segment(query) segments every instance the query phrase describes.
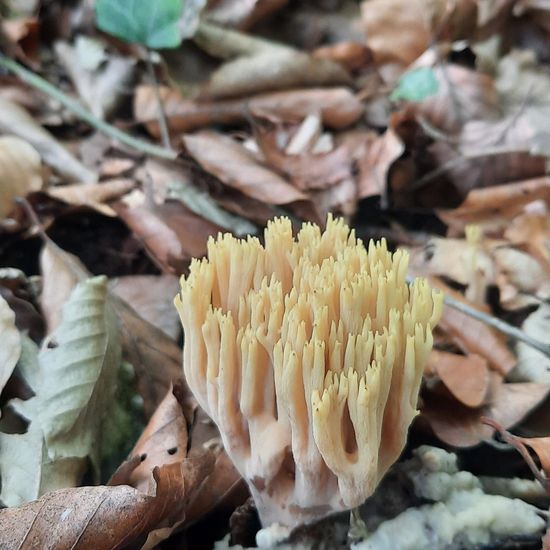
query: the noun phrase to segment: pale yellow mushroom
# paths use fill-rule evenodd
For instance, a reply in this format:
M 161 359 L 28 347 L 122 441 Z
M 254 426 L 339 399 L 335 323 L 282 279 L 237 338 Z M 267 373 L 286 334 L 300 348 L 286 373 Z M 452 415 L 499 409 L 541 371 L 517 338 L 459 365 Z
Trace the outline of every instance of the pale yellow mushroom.
M 384 241 L 369 244 L 368 251 L 346 224 L 329 216 L 325 232 L 314 224 L 305 224 L 294 239 L 290 221 L 284 217 L 270 222 L 265 232 L 265 246 L 254 236 L 242 241 L 226 234 L 208 242 L 208 259 L 193 260 L 188 277 L 181 278 L 181 291 L 175 301 L 185 331 L 184 371 L 189 385 L 200 404 L 218 426 L 226 451 L 247 481 L 264 525 L 276 522 L 288 526 L 309 522 L 328 514 L 359 505 L 372 494 L 384 474 L 403 450 L 409 426 L 417 412 L 416 407 L 423 369 L 432 344 L 432 330 L 442 311 L 442 296 L 418 278 L 410 286 L 406 281 L 408 258 L 406 252 L 389 253 Z

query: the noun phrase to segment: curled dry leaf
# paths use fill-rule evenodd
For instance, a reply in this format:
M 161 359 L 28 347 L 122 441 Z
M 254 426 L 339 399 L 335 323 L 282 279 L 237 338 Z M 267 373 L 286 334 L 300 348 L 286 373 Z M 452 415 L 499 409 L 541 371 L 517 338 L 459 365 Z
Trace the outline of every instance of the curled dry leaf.
M 184 136 L 184 143 L 188 153 L 208 172 L 214 175 L 227 185 L 233 187 L 254 198 L 270 204 L 279 205 L 301 200 L 308 199 L 306 195 L 295 188 L 280 176 L 265 166 L 249 151 L 245 147 L 234 140 L 221 134 L 205 131 L 196 134 Z
M 363 106 L 350 89 L 341 87 L 304 89 L 292 90 L 254 95 L 243 99 L 221 100 L 210 102 L 200 99 L 194 100 L 184 99 L 177 90 L 161 86 L 160 93 L 171 132 L 188 132 L 206 126 L 216 124 L 233 124 L 246 121 L 250 115 L 258 116 L 279 122 L 297 122 L 310 114 L 312 104 L 319 114 L 324 125 L 330 128 L 340 129 L 349 126 L 358 120 L 363 112 Z M 155 138 L 160 136 L 158 121 L 158 107 L 154 87 L 142 85 L 137 88 L 134 98 L 134 115 L 137 121 L 146 124 L 147 129 Z
M 0 295 L 0 331 L 2 343 L 0 347 L 0 394 L 11 375 L 18 361 L 21 354 L 21 338 L 18 330 L 15 324 L 15 314 L 10 307 L 4 298 Z
M 26 196 L 27 193 L 39 190 L 43 183 L 41 161 L 40 156 L 34 147 L 26 141 L 14 136 L 1 136 L 0 141 L 0 220 L 8 215 L 14 206 L 13 199 Z
M 462 234 L 466 225 L 475 223 L 483 227 L 485 233 L 499 231 L 521 212 L 528 203 L 538 200 L 543 200 L 550 204 L 550 177 L 544 176 L 524 181 L 479 189 L 472 189 L 467 195 L 464 201 L 458 208 L 451 210 L 438 210 L 436 214 L 448 225 L 449 237 Z
M 341 42 L 317 48 L 312 54 L 315 58 L 329 59 L 341 64 L 350 71 L 354 71 L 367 67 L 372 61 L 372 53 L 368 47 L 359 42 L 347 41 L 349 42 Z
M 152 495 L 144 494 L 128 486 L 109 487 L 101 486 L 66 489 L 48 493 L 38 500 L 16 508 L 0 510 L 0 548 L 55 548 L 59 550 L 83 550 L 93 548 L 97 550 L 114 550 L 118 548 L 138 548 L 144 544 L 152 531 L 162 528 L 170 528 L 181 519 L 187 506 L 194 496 L 198 487 L 211 470 L 213 463 L 206 456 L 155 469 L 153 473 L 156 483 L 156 493 Z
M 183 385 L 172 386 L 149 421 L 147 426 L 132 450 L 129 456 L 141 458 L 141 462 L 131 473 L 125 483 L 145 492 L 150 482 L 153 469 L 166 464 L 179 463 L 187 457 L 188 439 L 188 427 L 191 423 L 196 405 L 195 401 L 185 389 Z
M 516 364 L 516 359 L 513 354 L 508 348 L 502 335 L 484 323 L 473 318 L 449 306 L 445 306 L 441 320 L 438 326 L 465 354 L 476 354 L 486 359 L 491 369 L 503 375 L 509 373 Z M 456 293 L 452 297 L 459 299 L 460 294 Z M 469 302 L 469 306 L 475 309 L 475 304 Z M 464 304 L 468 302 L 462 297 Z
M 118 198 L 132 190 L 135 186 L 135 182 L 130 179 L 113 179 L 102 183 L 78 184 L 73 184 L 56 187 L 50 187 L 46 192 L 50 196 L 70 204 L 88 206 L 108 216 L 115 216 L 116 214 L 106 203 Z
M 550 391 L 550 386 L 536 383 L 503 383 L 501 376 L 492 372 L 489 393 L 484 406 L 476 408 L 467 407 L 449 395 L 435 392 L 426 392 L 423 396 L 422 416 L 426 419 L 437 437 L 449 445 L 460 447 L 467 447 L 475 445 L 492 436 L 493 429 L 481 421 L 483 417 L 492 418 L 507 428 L 515 425 L 525 418 L 528 414 L 532 410 L 544 400 Z
M 140 239 L 154 261 L 166 273 L 182 273 L 191 257 L 204 255 L 206 251 L 206 243 L 209 236 L 217 234 L 222 228 L 193 213 L 180 202 L 171 200 L 161 204 L 156 204 L 151 200 L 139 197 L 138 193 L 134 194 L 135 202 L 142 203 L 128 206 L 122 202 L 114 203 L 113 207 L 117 214 Z
M 433 349 L 429 356 L 425 374 L 433 374 L 437 375 L 456 399 L 468 407 L 475 408 L 481 406 L 485 401 L 489 389 L 490 375 L 486 360 L 479 355 L 473 354 L 465 356 Z
M 352 167 L 353 159 L 349 148 L 345 143 L 326 153 L 319 154 L 304 152 L 300 154 L 287 154 L 278 148 L 276 132 L 258 128 L 256 134 L 258 144 L 268 164 L 291 181 L 300 191 L 319 190 L 328 188 L 352 177 Z
M 17 104 L 0 97 L 0 132 L 15 135 L 31 144 L 39 153 L 44 163 L 46 163 L 67 180 L 88 183 L 97 181 L 97 175 L 87 168 L 66 149 L 48 132 L 43 128 L 21 107 Z

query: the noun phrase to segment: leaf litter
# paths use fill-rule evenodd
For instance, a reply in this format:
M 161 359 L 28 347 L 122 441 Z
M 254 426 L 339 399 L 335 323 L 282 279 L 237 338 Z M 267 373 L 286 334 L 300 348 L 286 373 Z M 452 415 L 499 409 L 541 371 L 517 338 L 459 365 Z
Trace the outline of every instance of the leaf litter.
M 548 300 L 550 296 L 549 64 L 550 9 L 544 2 L 385 0 L 306 2 L 223 0 L 214 2 L 162 0 L 152 16 L 146 2 L 137 10 L 122 10 L 114 0 L 95 3 L 7 2 L 1 27 L 0 86 L 0 477 L 0 546 L 8 548 L 207 548 L 232 544 L 254 545 L 258 522 L 245 485 L 224 451 L 219 432 L 194 399 L 182 375 L 182 332 L 171 300 L 192 258 L 205 255 L 208 238 L 220 232 L 261 236 L 268 218 L 288 214 L 296 228 L 305 220 L 323 224 L 328 212 L 344 216 L 362 239 L 385 237 L 391 246 L 409 249 L 412 276 L 425 276 L 449 297 L 424 374 L 418 417 L 411 429 L 404 459 L 391 470 L 383 490 L 399 504 L 391 515 L 377 493 L 357 512 L 376 536 L 347 539 L 348 517 L 338 516 L 298 530 L 289 538 L 296 547 L 394 548 L 409 518 L 419 513 L 439 534 L 450 499 L 428 497 L 428 483 L 414 494 L 401 489 L 397 473 L 411 455 L 430 461 L 444 449 L 480 479 L 490 476 L 510 506 L 511 487 L 535 479 L 548 493 L 550 368 Z M 539 527 L 530 532 L 481 531 L 485 547 L 536 547 L 550 537 Z M 49 94 L 44 86 L 13 70 L 13 59 L 51 83 L 63 97 L 77 100 L 90 116 Z M 166 122 L 170 151 L 159 147 L 163 129 L 159 97 Z M 550 493 L 537 502 L 539 517 L 547 517 Z M 463 504 L 472 511 L 488 495 L 469 496 Z M 460 534 L 438 548 L 464 548 Z M 514 458 L 509 446 L 519 449 L 525 465 Z M 471 535 L 478 527 L 466 521 L 463 528 Z M 470 316 L 488 314 L 497 324 Z M 136 140 L 120 140 L 120 131 Z M 451 307 L 457 302 L 470 313 Z

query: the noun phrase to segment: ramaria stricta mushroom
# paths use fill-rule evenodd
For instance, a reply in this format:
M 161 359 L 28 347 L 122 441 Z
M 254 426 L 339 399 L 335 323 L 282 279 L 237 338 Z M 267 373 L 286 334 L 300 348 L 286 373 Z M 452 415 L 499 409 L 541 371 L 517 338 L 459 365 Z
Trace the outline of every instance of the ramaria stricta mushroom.
M 175 300 L 184 328 L 184 374 L 198 402 L 218 426 L 225 449 L 248 484 L 264 526 L 277 523 L 290 527 L 318 519 L 328 514 L 357 506 L 372 494 L 385 472 L 398 458 L 406 442 L 408 428 L 414 418 L 423 369 L 433 343 L 431 331 L 442 311 L 442 295 L 431 290 L 425 280 L 406 281 L 408 255 L 401 251 L 390 254 L 384 241 L 366 246 L 344 222 L 329 216 L 325 232 L 306 222 L 294 239 L 290 220 L 278 218 L 267 225 L 264 246 L 254 236 L 241 241 L 226 233 L 208 241 L 208 259 L 193 260 L 188 276 L 181 279 L 181 291 Z

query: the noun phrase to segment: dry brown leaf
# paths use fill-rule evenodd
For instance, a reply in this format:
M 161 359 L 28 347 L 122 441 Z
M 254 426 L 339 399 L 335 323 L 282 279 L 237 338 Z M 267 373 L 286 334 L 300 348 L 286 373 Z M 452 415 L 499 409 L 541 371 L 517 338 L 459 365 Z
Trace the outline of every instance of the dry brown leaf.
M 40 265 L 42 276 L 42 291 L 40 297 L 40 306 L 46 321 L 47 334 L 51 334 L 57 327 L 61 321 L 62 307 L 67 301 L 72 291 L 79 282 L 89 277 L 90 273 L 77 257 L 64 251 L 51 241 L 47 241 L 44 245 L 40 254 Z
M 206 251 L 206 243 L 209 236 L 215 235 L 224 229 L 189 211 L 180 201 L 168 201 L 159 205 L 155 204 L 150 200 L 143 199 L 142 204 L 136 204 L 130 207 L 121 202 L 112 205 L 117 214 L 140 239 L 152 258 L 161 269 L 167 273 L 181 274 L 184 270 L 191 257 L 201 257 Z
M 131 486 L 143 492 L 147 490 L 154 468 L 169 464 L 180 463 L 187 457 L 188 437 L 188 422 L 191 422 L 196 403 L 187 396 L 187 404 L 184 387 L 181 385 L 171 386 L 165 397 L 149 421 L 145 429 L 130 453 L 130 457 L 138 456 L 141 460 L 140 464 L 131 472 L 126 483 Z M 184 408 L 186 409 L 189 421 L 184 413 Z
M 372 62 L 372 53 L 369 48 L 359 42 L 339 42 L 339 43 L 323 46 L 318 48 L 312 52 L 313 57 L 327 59 L 337 62 L 341 64 L 350 71 L 354 71 L 365 68 Z
M 210 101 L 184 99 L 176 89 L 161 87 L 160 92 L 171 132 L 186 132 L 214 124 L 233 124 L 246 121 L 249 115 L 258 116 L 279 122 L 295 122 L 301 120 L 310 113 L 313 104 L 327 127 L 339 129 L 350 125 L 357 121 L 363 112 L 363 106 L 348 88 L 309 89 L 293 90 L 261 94 L 243 99 Z M 141 85 L 137 88 L 134 98 L 134 116 L 138 122 L 145 123 L 149 132 L 155 137 L 159 137 L 158 110 L 154 87 Z
M 550 272 L 550 219 L 545 209 L 544 213 L 536 212 L 521 214 L 514 218 L 509 225 L 505 228 L 504 237 L 514 245 L 526 250 L 532 256 L 542 265 L 547 272 Z
M 520 182 L 479 189 L 472 189 L 459 207 L 453 210 L 438 210 L 437 215 L 449 226 L 449 237 L 462 234 L 466 225 L 474 223 L 479 225 L 483 228 L 485 235 L 499 231 L 521 212 L 528 203 L 538 200 L 543 200 L 550 204 L 550 177 L 545 176 Z
M 493 429 L 487 425 L 482 423 L 482 418 L 487 417 L 495 420 L 507 428 L 517 424 L 547 396 L 550 390 L 550 386 L 541 384 L 529 383 L 503 383 L 501 378 L 497 373 L 492 373 L 489 393 L 486 405 L 477 409 L 467 407 L 448 395 L 438 395 L 434 392 L 426 393 L 423 398 L 422 415 L 428 422 L 437 437 L 449 445 L 460 447 L 467 447 L 475 445 L 492 436 Z
M 465 354 L 478 354 L 487 360 L 491 369 L 504 376 L 512 370 L 516 363 L 516 358 L 508 348 L 502 335 L 484 323 L 473 318 L 449 306 L 445 306 L 441 320 L 438 326 Z M 457 300 L 467 304 L 475 310 L 476 305 L 468 301 L 459 293 L 451 289 L 436 278 L 429 278 L 432 284 Z
M 16 104 L 0 97 L 0 132 L 15 135 L 31 144 L 38 152 L 44 162 L 69 181 L 91 183 L 97 181 L 97 175 L 87 168 L 66 149 L 48 132 L 37 123 L 23 108 Z
M 430 373 L 436 374 L 455 398 L 465 405 L 472 408 L 481 406 L 485 401 L 489 388 L 490 378 L 486 360 L 478 355 L 474 354 L 465 356 L 433 349 L 429 356 L 426 369 Z
M 451 40 L 471 36 L 475 31 L 476 13 L 476 2 L 472 0 L 460 0 L 450 5 L 444 0 L 411 0 L 407 2 L 400 0 L 368 0 L 361 3 L 363 25 L 367 36 L 367 43 L 373 53 L 377 64 L 396 63 L 406 67 L 420 56 L 434 41 Z
M 59 550 L 111 550 L 129 547 L 137 548 L 144 543 L 151 532 L 164 527 L 171 527 L 180 520 L 200 484 L 210 472 L 213 464 L 206 456 L 155 469 L 156 495 L 147 495 L 127 486 L 108 487 L 104 486 L 65 489 L 48 493 L 38 500 L 21 506 L 0 511 L 0 547 L 24 549 L 37 548 L 55 548 Z
M 432 126 L 443 132 L 452 134 L 458 131 L 468 120 L 479 120 L 496 119 L 500 114 L 498 107 L 498 98 L 493 79 L 488 75 L 453 64 L 441 65 L 433 69 L 438 82 L 438 89 L 437 93 L 428 97 L 422 101 L 410 104 L 409 108 Z
M 300 154 L 288 154 L 280 150 L 277 144 L 277 132 L 258 127 L 256 132 L 257 142 L 268 164 L 276 171 L 292 182 L 294 186 L 302 191 L 319 190 L 328 188 L 344 180 L 352 178 L 352 152 L 347 144 L 343 144 L 326 153 L 318 154 L 305 152 Z
M 402 155 L 405 150 L 405 146 L 394 130 L 390 126 L 383 135 L 379 136 L 373 134 L 366 140 L 364 154 L 358 156 L 358 192 L 359 198 L 366 198 L 372 196 L 385 195 L 387 188 L 389 171 L 393 163 Z
M 136 312 L 145 320 L 163 331 L 176 341 L 181 332 L 181 325 L 178 314 L 173 305 L 173 298 L 179 290 L 179 285 L 177 277 L 170 275 L 130 275 L 117 278 L 111 281 L 110 288 L 112 292 L 131 305 Z
M 88 206 L 108 216 L 116 216 L 116 213 L 105 203 L 116 199 L 132 190 L 135 186 L 135 181 L 130 179 L 113 179 L 101 183 L 79 184 L 73 184 L 56 187 L 50 187 L 46 192 L 50 196 L 70 204 Z
M 39 190 L 43 183 L 41 161 L 40 156 L 34 147 L 26 141 L 14 136 L 1 136 L 0 141 L 0 219 L 6 217 L 14 207 L 13 199 L 26 196 L 30 192 Z
M 527 117 L 515 113 L 497 121 L 483 120 L 469 120 L 463 127 L 457 144 L 440 140 L 433 144 L 429 149 L 447 178 L 452 182 L 459 195 L 465 197 L 471 190 L 481 187 L 487 187 L 530 178 L 536 178 L 545 174 L 546 161 L 543 155 L 535 156 L 530 151 L 536 132 L 532 124 Z
M 306 199 L 307 196 L 295 188 L 281 177 L 266 167 L 249 151 L 245 147 L 229 137 L 217 133 L 204 131 L 196 134 L 184 136 L 184 144 L 189 154 L 208 172 L 214 175 L 227 185 L 235 188 L 252 197 L 270 204 L 278 205 Z
M 277 43 L 207 23 L 202 21 L 193 39 L 197 45 L 211 55 L 228 60 L 210 75 L 208 82 L 201 88 L 201 95 L 211 99 L 218 99 L 250 95 L 262 92 L 312 86 L 351 85 L 353 80 L 343 66 L 328 59 L 317 59 L 302 51 Z

